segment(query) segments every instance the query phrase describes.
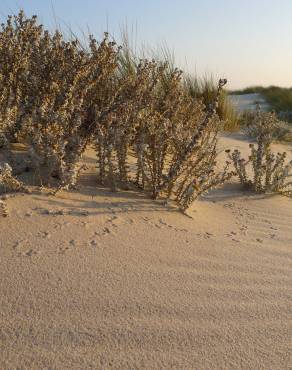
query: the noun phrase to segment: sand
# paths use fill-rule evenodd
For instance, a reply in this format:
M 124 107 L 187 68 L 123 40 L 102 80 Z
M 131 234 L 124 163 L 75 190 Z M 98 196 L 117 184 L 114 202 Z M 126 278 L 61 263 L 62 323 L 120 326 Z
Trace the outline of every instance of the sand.
M 195 203 L 190 212 L 192 219 L 183 215 L 173 207 L 154 202 L 141 193 L 122 191 L 116 194 L 95 186 L 94 154 L 87 153 L 88 170 L 82 175 L 80 191 L 62 192 L 55 197 L 36 191 L 30 195 L 18 195 L 8 200 L 9 218 L 0 218 L 0 369 L 266 369 L 291 369 L 292 226 L 292 200 L 281 196 L 266 197 L 243 192 L 238 183 L 227 184 Z M 249 144 L 239 134 L 221 138 L 221 147 L 241 148 L 246 151 Z M 284 146 L 291 158 L 292 146 Z M 275 149 L 284 149 L 279 143 Z
M 269 105 L 266 101 L 264 97 L 259 93 L 251 93 L 249 94 L 231 94 L 230 93 L 229 98 L 237 111 L 241 113 L 245 112 L 246 111 L 255 111 L 258 103 L 260 104 L 261 110 L 265 111 L 269 111 L 270 109 Z

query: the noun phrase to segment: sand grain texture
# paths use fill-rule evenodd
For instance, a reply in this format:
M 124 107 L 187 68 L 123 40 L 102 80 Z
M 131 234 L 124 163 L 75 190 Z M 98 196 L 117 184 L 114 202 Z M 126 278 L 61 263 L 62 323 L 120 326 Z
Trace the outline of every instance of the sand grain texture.
M 187 218 L 171 207 L 152 201 L 140 193 L 122 191 L 114 194 L 94 186 L 94 162 L 88 158 L 89 168 L 83 178 L 80 191 L 62 192 L 55 197 L 44 194 L 20 195 L 8 200 L 10 217 L 0 220 L 0 344 L 0 369 L 7 369 L 274 369 L 292 369 L 291 360 L 292 200 L 281 196 L 265 197 L 242 192 L 238 184 L 228 184 L 210 194 L 195 204 L 191 212 L 193 219 Z M 237 147 L 247 151 L 248 143 L 231 136 L 221 140 L 222 147 Z M 286 147 L 290 156 L 292 147 Z

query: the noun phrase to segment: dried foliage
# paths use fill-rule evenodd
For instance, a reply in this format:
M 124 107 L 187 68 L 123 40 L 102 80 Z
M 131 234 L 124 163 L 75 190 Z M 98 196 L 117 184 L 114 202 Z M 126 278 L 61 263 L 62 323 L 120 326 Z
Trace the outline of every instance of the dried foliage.
M 6 163 L 0 163 L 0 194 L 8 193 L 13 192 L 26 192 L 28 191 L 26 187 L 18 180 L 12 175 L 12 168 Z M 0 199 L 0 213 L 3 217 L 7 217 L 8 216 L 8 212 L 6 203 L 4 199 Z
M 4 217 L 7 217 L 8 215 L 7 205 L 6 204 L 4 200 L 0 199 L 0 215 Z
M 99 177 L 103 183 L 106 177 L 112 189 L 116 190 L 118 181 L 125 185 L 131 181 L 141 188 L 149 191 L 155 200 L 160 194 L 168 199 L 174 199 L 184 211 L 201 194 L 229 179 L 232 175 L 227 164 L 223 171 L 216 173 L 217 137 L 220 121 L 216 113 L 216 109 L 221 90 L 226 81 L 220 80 L 215 102 L 207 111 L 201 101 L 193 98 L 187 93 L 181 82 L 182 71 L 176 69 L 169 73 L 167 64 L 163 64 L 152 61 L 142 60 L 136 67 L 134 71 L 119 83 L 120 89 L 118 95 L 124 104 L 118 107 L 116 112 L 108 116 L 103 124 L 98 127 L 96 144 L 99 162 Z M 133 154 L 136 161 L 136 175 L 134 179 L 130 177 L 128 161 L 129 154 Z
M 0 215 L 3 217 L 7 217 L 8 215 L 8 211 L 6 203 L 3 199 L 0 199 Z
M 256 192 L 265 192 L 278 193 L 292 196 L 292 181 L 286 180 L 292 175 L 288 173 L 292 168 L 292 161 L 286 164 L 286 152 L 276 154 L 272 152 L 271 145 L 278 129 L 279 122 L 274 113 L 269 113 L 261 112 L 259 108 L 258 109 L 251 124 L 250 128 L 254 134 L 256 139 L 256 145 L 250 143 L 251 154 L 247 160 L 241 157 L 241 153 L 237 150 L 233 151 L 230 155 L 235 167 L 238 176 L 242 184 L 246 187 L 251 189 Z M 252 171 L 252 177 L 248 174 Z
M 284 141 L 291 142 L 292 138 L 292 130 L 290 125 L 286 122 L 278 118 L 278 115 L 274 112 L 269 112 L 265 114 L 272 116 L 273 124 L 271 133 L 275 141 Z M 253 123 L 257 120 L 258 110 L 260 110 L 259 104 L 255 112 L 250 111 L 244 112 L 241 116 L 241 124 L 244 130 L 248 136 L 252 138 L 256 138 L 259 134 L 259 130 L 258 126 Z
M 6 163 L 0 163 L 0 194 L 11 192 L 27 192 L 27 190 L 25 186 L 18 180 L 12 175 L 12 168 Z
M 150 192 L 153 198 L 160 196 L 175 200 L 184 210 L 201 194 L 227 180 L 232 174 L 227 163 L 223 171 L 216 172 L 217 135 L 221 122 L 217 114 L 222 88 L 227 81 L 220 80 L 213 102 L 206 107 L 202 99 L 192 95 L 182 79 L 182 72 L 166 63 L 135 58 L 126 50 L 122 50 L 106 36 L 100 43 L 90 36 L 88 48 L 81 46 L 78 40 L 65 41 L 61 33 L 57 31 L 51 34 L 38 24 L 36 16 L 28 20 L 21 11 L 17 16 L 9 17 L 0 34 L 0 61 L 2 68 L 0 72 L 0 139 L 4 144 L 16 138 L 21 139 L 29 148 L 31 166 L 39 176 L 41 184 L 56 185 L 56 190 L 75 186 L 80 169 L 80 158 L 89 144 L 94 144 L 97 152 L 99 180 L 115 190 L 119 187 L 128 187 L 133 184 Z
M 109 41 L 107 35 L 100 44 L 91 36 L 88 51 L 84 51 L 77 40 L 66 42 L 57 30 L 53 35 L 44 30 L 42 26 L 37 24 L 36 17 L 27 20 L 21 12 L 17 17 L 9 17 L 0 34 L 0 60 L 1 64 L 0 87 L 1 91 L 0 114 L 0 131 L 5 138 L 17 133 L 23 138 L 30 147 L 32 164 L 38 172 L 42 182 L 49 182 L 52 176 L 58 179 L 62 186 L 75 185 L 78 172 L 78 163 L 94 130 L 99 117 L 107 107 L 108 102 L 103 97 L 109 77 L 115 70 L 118 50 L 114 43 Z
M 19 131 L 21 125 L 24 112 L 25 90 L 27 90 L 26 77 L 28 73 L 30 58 L 32 52 L 31 45 L 38 36 L 40 27 L 36 25 L 36 17 L 26 20 L 22 11 L 16 17 L 9 16 L 6 23 L 1 25 L 0 40 L 0 63 L 1 67 L 0 74 L 0 133 L 2 145 L 8 143 Z
M 208 107 L 213 104 L 216 98 L 217 93 L 217 89 L 216 82 L 212 75 L 201 78 L 194 77 L 190 75 L 186 75 L 184 79 L 184 85 L 188 93 L 194 98 L 201 98 L 205 106 Z M 224 131 L 235 131 L 239 129 L 240 125 L 240 115 L 237 113 L 235 108 L 226 91 L 222 91 L 219 97 L 217 109 L 217 113 L 220 118 L 222 122 L 222 127 Z

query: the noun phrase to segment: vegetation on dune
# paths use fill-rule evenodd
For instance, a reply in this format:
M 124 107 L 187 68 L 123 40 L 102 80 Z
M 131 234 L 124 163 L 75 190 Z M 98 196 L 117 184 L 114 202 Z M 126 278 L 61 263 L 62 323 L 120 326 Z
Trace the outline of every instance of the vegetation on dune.
M 211 103 L 205 106 L 202 98 L 191 95 L 184 82 L 182 72 L 167 62 L 135 58 L 127 48 L 122 49 L 105 34 L 104 39 L 98 42 L 91 36 L 87 47 L 81 47 L 78 40 L 65 41 L 60 31 L 50 33 L 37 23 L 37 17 L 26 18 L 21 11 L 17 16 L 9 17 L 0 34 L 0 59 L 1 63 L 0 80 L 1 97 L 0 106 L 0 129 L 3 146 L 16 139 L 25 143 L 30 151 L 30 166 L 37 174 L 41 184 L 50 185 L 55 184 L 57 190 L 75 186 L 80 170 L 80 159 L 88 144 L 94 144 L 97 152 L 99 180 L 115 190 L 120 186 L 127 187 L 133 184 L 150 192 L 153 198 L 160 196 L 175 200 L 183 210 L 200 194 L 221 183 L 231 176 L 228 164 L 222 172 L 216 172 L 217 135 L 222 123 L 217 113 L 221 93 L 226 81 L 221 80 Z M 136 173 L 130 172 L 128 164 L 130 155 L 136 160 Z
M 189 93 L 193 98 L 198 98 L 203 100 L 205 106 L 208 107 L 214 100 L 216 96 L 216 92 L 217 88 L 216 83 L 213 76 L 206 76 L 202 78 L 195 77 L 191 75 L 184 76 L 184 81 L 185 87 Z M 224 90 L 220 95 L 218 105 L 217 113 L 222 121 L 222 129 L 226 131 L 235 131 L 239 129 L 240 123 L 240 115 L 236 111 L 234 106 L 228 97 L 228 93 Z
M 237 174 L 242 184 L 245 187 L 259 193 L 277 193 L 285 195 L 292 196 L 292 181 L 286 180 L 291 177 L 292 161 L 286 163 L 286 152 L 276 154 L 272 152 L 271 145 L 278 130 L 279 121 L 274 113 L 270 113 L 262 112 L 258 109 L 251 124 L 256 140 L 256 144 L 250 144 L 250 155 L 248 159 L 242 158 L 239 150 L 235 150 L 228 155 L 233 162 Z
M 217 81 L 213 75 L 207 75 L 200 77 L 190 74 L 183 73 L 181 81 L 183 87 L 192 98 L 196 100 L 201 99 L 206 109 L 208 109 L 215 101 L 217 93 Z M 235 131 L 239 129 L 240 121 L 240 117 L 233 104 L 230 100 L 226 91 L 222 90 L 219 97 L 218 105 L 216 111 L 221 121 L 221 130 L 230 131 Z M 120 55 L 121 66 L 126 73 L 133 71 L 134 66 L 140 62 L 136 52 L 132 51 L 137 48 L 131 41 L 133 38 L 126 27 L 122 31 L 122 49 Z M 141 50 L 142 55 L 146 55 L 160 63 L 161 65 L 165 65 L 164 74 L 170 76 L 176 69 L 175 56 L 166 45 L 160 45 L 155 51 L 144 48 Z
M 285 142 L 292 142 L 292 131 L 290 126 L 287 122 L 280 119 L 276 113 L 277 112 L 272 112 L 273 118 L 273 125 L 271 133 L 274 141 L 278 141 Z M 258 119 L 258 111 L 248 111 L 243 113 L 242 113 L 240 118 L 242 130 L 250 137 L 255 139 L 258 137 L 258 133 L 261 128 L 253 123 Z M 257 109 L 261 109 L 259 104 Z
M 27 187 L 26 189 L 25 185 L 15 178 L 12 174 L 12 168 L 8 165 L 10 164 L 5 163 L 1 164 L 0 162 L 0 194 L 2 194 L 10 192 L 28 192 Z M 8 214 L 7 207 L 4 199 L 0 199 L 0 214 L 4 216 L 5 218 Z
M 218 133 L 222 128 L 234 129 L 238 124 L 238 119 L 223 89 L 227 81 L 222 79 L 216 84 L 209 78 L 201 80 L 184 75 L 182 71 L 175 67 L 173 61 L 166 58 L 146 59 L 136 57 L 126 42 L 120 48 L 106 33 L 100 43 L 90 35 L 87 45 L 82 45 L 77 39 L 65 40 L 59 30 L 51 33 L 38 24 L 37 17 L 28 18 L 21 12 L 15 16 L 9 16 L 0 31 L 0 146 L 8 150 L 10 143 L 16 140 L 21 141 L 28 148 L 29 156 L 28 168 L 36 173 L 40 185 L 52 186 L 54 195 L 60 190 L 76 186 L 81 167 L 80 160 L 88 145 L 95 145 L 97 159 L 98 181 L 114 190 L 134 188 L 146 191 L 155 199 L 159 197 L 166 200 L 173 200 L 184 211 L 202 194 L 228 180 L 235 174 L 229 160 L 221 171 L 217 167 L 217 143 Z M 288 174 L 280 169 L 285 156 L 275 157 L 269 151 L 269 142 L 258 140 L 260 154 L 253 149 L 251 160 L 256 156 L 256 171 L 273 171 L 272 185 L 275 181 L 281 193 L 280 181 Z M 12 170 L 6 163 L 0 166 L 0 192 L 15 191 L 26 191 L 25 186 L 12 176 Z M 238 174 L 242 178 L 243 162 L 236 153 L 231 156 Z M 0 206 L 2 213 L 6 214 L 5 204 L 1 199 Z M 258 159 L 264 149 L 265 158 Z M 281 176 L 279 183 L 275 176 Z M 257 138 L 266 137 L 257 134 Z

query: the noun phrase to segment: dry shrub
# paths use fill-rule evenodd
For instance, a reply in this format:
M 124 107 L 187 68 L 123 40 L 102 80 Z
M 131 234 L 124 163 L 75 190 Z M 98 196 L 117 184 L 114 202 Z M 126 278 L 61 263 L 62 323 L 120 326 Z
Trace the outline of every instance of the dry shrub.
M 221 123 L 216 113 L 221 91 L 227 80 L 220 80 L 218 86 L 215 101 L 205 110 L 203 104 L 190 98 L 184 94 L 178 106 L 176 123 L 172 129 L 172 140 L 173 144 L 171 161 L 164 180 L 160 187 L 162 191 L 166 192 L 167 200 L 174 195 L 176 200 L 182 209 L 186 210 L 195 199 L 202 194 L 228 180 L 233 174 L 229 169 L 229 161 L 222 171 L 216 171 L 217 147 L 217 135 Z
M 26 99 L 26 93 L 28 89 L 27 80 L 32 52 L 31 45 L 40 37 L 41 27 L 36 24 L 36 16 L 29 19 L 25 18 L 22 11 L 16 17 L 9 16 L 7 20 L 6 24 L 1 24 L 0 39 L 0 63 L 1 67 L 0 74 L 0 138 L 2 145 L 6 144 L 17 136 L 21 127 L 24 116 L 24 106 Z
M 76 184 L 79 168 L 78 163 L 96 128 L 97 123 L 108 109 L 108 102 L 105 96 L 108 79 L 115 69 L 117 50 L 114 43 L 110 42 L 107 37 L 98 45 L 95 39 L 91 38 L 90 43 L 90 51 L 87 53 L 79 49 L 77 41 L 64 42 L 60 34 L 56 33 L 51 39 L 46 33 L 46 39 L 42 40 L 40 51 L 38 55 L 39 60 L 34 61 L 32 75 L 36 77 L 35 91 L 31 94 L 35 104 L 32 111 L 27 117 L 26 133 L 30 137 L 30 142 L 38 167 L 45 166 L 48 171 L 44 178 L 48 179 L 52 176 L 59 178 L 62 187 Z
M 278 118 L 278 115 L 274 112 L 262 112 L 262 115 L 266 115 L 267 119 L 271 119 L 273 121 L 271 133 L 275 141 L 285 141 L 290 142 L 292 139 L 292 130 L 290 125 L 286 122 Z M 249 137 L 254 138 L 258 137 L 259 131 L 259 126 L 254 123 L 258 116 L 258 110 L 260 110 L 259 104 L 255 112 L 251 111 L 244 112 L 241 116 L 241 124 L 244 130 Z
M 62 186 L 75 185 L 78 172 L 78 163 L 94 130 L 99 117 L 107 107 L 103 97 L 109 77 L 115 70 L 118 50 L 113 42 L 108 41 L 107 34 L 101 44 L 91 37 L 88 51 L 83 50 L 80 46 L 78 40 L 66 42 L 58 31 L 51 34 L 36 23 L 36 17 L 26 20 L 22 12 L 17 16 L 8 18 L 7 24 L 2 26 L 2 31 L 0 35 L 0 52 L 3 68 L 1 72 L 1 131 L 5 137 L 12 131 L 20 133 L 25 142 L 30 146 L 32 164 L 38 172 L 42 182 L 49 182 L 52 176 L 58 179 Z
M 161 195 L 169 199 L 175 199 L 184 211 L 201 194 L 231 178 L 232 172 L 228 171 L 229 163 L 222 172 L 216 172 L 217 145 L 217 134 L 221 123 L 216 113 L 217 105 L 221 90 L 226 81 L 220 80 L 215 103 L 207 111 L 201 101 L 190 96 L 184 88 L 181 79 L 182 72 L 175 68 L 170 74 L 167 65 L 152 61 L 142 60 L 136 67 L 134 71 L 119 83 L 120 88 L 118 97 L 125 103 L 117 107 L 117 110 L 107 117 L 104 123 L 98 126 L 96 142 L 99 162 L 99 176 L 103 183 L 106 177 L 113 191 L 117 189 L 117 180 L 126 183 L 132 181 L 141 188 L 149 191 L 154 199 Z M 129 151 L 134 153 L 136 160 L 136 178 L 131 180 L 127 162 Z
M 153 90 L 156 84 L 158 77 L 159 69 L 155 69 L 156 63 L 143 60 L 135 67 L 135 71 L 128 73 L 120 69 L 116 72 L 115 83 L 111 83 L 111 88 L 109 93 L 110 99 L 109 110 L 103 116 L 96 127 L 95 143 L 97 151 L 98 161 L 99 177 L 102 184 L 108 178 L 112 190 L 116 190 L 116 179 L 126 185 L 129 179 L 129 170 L 127 162 L 130 147 L 133 147 L 142 113 L 153 97 Z
M 90 36 L 88 49 L 81 46 L 78 40 L 65 41 L 61 33 L 57 31 L 51 34 L 38 24 L 35 16 L 27 20 L 21 11 L 16 17 L 9 17 L 0 34 L 0 58 L 3 68 L 0 73 L 0 131 L 5 141 L 17 136 L 28 145 L 32 166 L 39 176 L 41 183 L 50 184 L 53 180 L 58 189 L 76 185 L 80 168 L 79 161 L 88 144 L 94 143 L 97 152 L 100 183 L 107 183 L 114 191 L 119 186 L 128 187 L 133 183 L 150 192 L 153 198 L 160 196 L 175 200 L 185 210 L 200 195 L 230 178 L 229 164 L 221 171 L 216 171 L 217 146 L 217 135 L 221 122 L 217 114 L 222 89 L 227 81 L 221 79 L 212 103 L 206 107 L 201 99 L 193 96 L 185 87 L 181 71 L 159 61 L 137 60 L 127 50 L 123 53 L 115 43 L 109 40 L 107 33 L 100 43 Z M 135 173 L 128 168 L 131 156 L 136 165 Z
M 253 133 L 256 139 L 256 145 L 250 144 L 251 153 L 248 160 L 241 157 L 241 153 L 237 150 L 233 151 L 230 155 L 235 167 L 238 176 L 242 184 L 246 187 L 251 189 L 256 192 L 271 193 L 278 193 L 292 196 L 292 181 L 286 181 L 292 175 L 288 173 L 292 168 L 292 161 L 286 164 L 286 152 L 276 154 L 272 152 L 271 145 L 278 129 L 279 122 L 274 113 L 268 113 L 262 112 L 258 109 L 254 116 L 254 120 L 250 123 L 250 129 Z M 249 176 L 249 168 L 252 173 L 252 177 Z

